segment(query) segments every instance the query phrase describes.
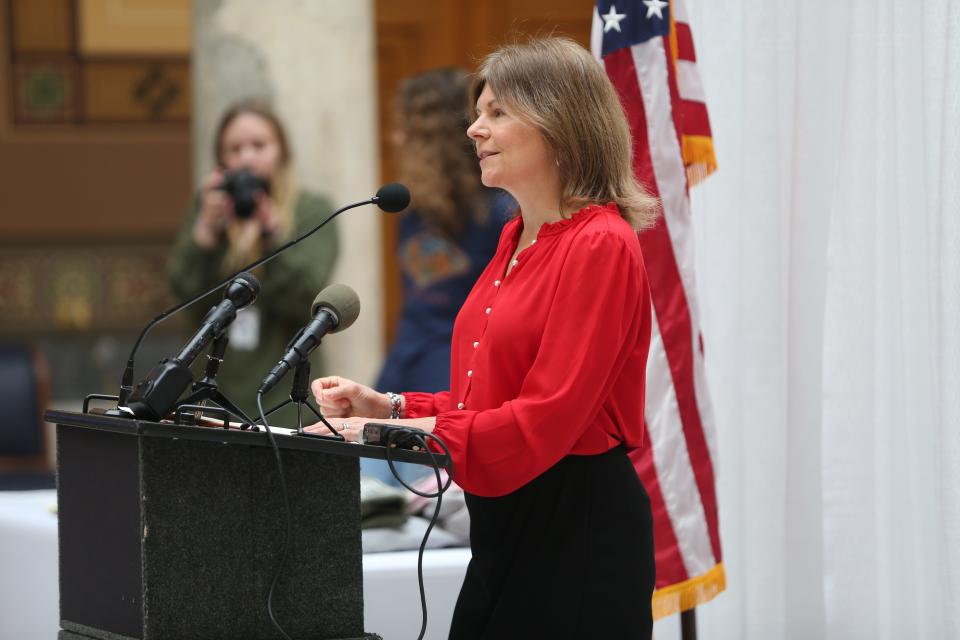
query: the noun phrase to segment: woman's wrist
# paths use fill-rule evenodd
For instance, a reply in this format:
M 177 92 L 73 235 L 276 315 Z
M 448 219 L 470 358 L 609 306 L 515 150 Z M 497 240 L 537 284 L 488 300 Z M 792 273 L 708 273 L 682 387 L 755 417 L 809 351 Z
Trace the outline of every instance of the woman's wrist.
M 211 225 L 200 219 L 198 219 L 193 229 L 193 239 L 196 245 L 205 251 L 211 251 L 217 246 L 219 239 L 219 234 L 212 229 Z

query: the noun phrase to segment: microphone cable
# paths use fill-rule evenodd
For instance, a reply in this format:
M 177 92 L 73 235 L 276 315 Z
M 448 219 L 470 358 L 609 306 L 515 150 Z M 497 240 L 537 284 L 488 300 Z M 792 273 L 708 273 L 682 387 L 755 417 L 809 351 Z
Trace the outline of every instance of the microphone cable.
M 396 428 L 387 433 L 386 452 L 386 460 L 391 471 L 401 485 L 418 496 L 437 499 L 433 514 L 419 546 L 417 572 L 422 619 L 420 632 L 417 640 L 423 640 L 428 620 L 423 573 L 423 556 L 429 536 L 438 521 L 442 503 L 442 496 L 452 484 L 454 474 L 452 457 L 446 444 L 438 436 L 416 429 Z M 416 489 L 405 482 L 396 470 L 392 451 L 394 443 L 398 438 L 411 439 L 429 455 L 437 484 L 438 489 L 434 492 L 426 492 Z M 272 607 L 272 600 L 275 589 L 286 563 L 292 541 L 292 514 L 280 451 L 265 414 L 262 403 L 263 392 L 257 392 L 257 405 L 262 424 L 266 432 L 275 456 L 285 513 L 286 532 L 281 556 L 267 596 L 267 611 L 272 624 L 285 640 L 293 640 L 279 624 Z M 447 460 L 447 465 L 441 465 L 428 445 L 428 440 L 436 443 L 443 451 Z M 444 484 L 440 475 L 440 469 L 445 466 L 448 471 L 448 480 Z
M 256 399 L 261 420 L 273 450 L 276 460 L 282 497 L 285 511 L 286 532 L 281 556 L 267 596 L 267 609 L 270 620 L 273 625 L 285 640 L 293 640 L 278 623 L 272 608 L 272 600 L 275 588 L 284 568 L 292 541 L 292 515 L 280 451 L 266 417 L 262 403 L 263 391 L 258 391 Z
M 432 517 L 422 539 L 418 553 L 417 572 L 422 618 L 421 628 L 417 640 L 422 640 L 425 634 L 428 618 L 423 575 L 423 554 L 430 534 L 438 521 L 442 503 L 442 496 L 449 488 L 452 483 L 454 474 L 452 457 L 446 444 L 438 437 L 430 433 L 415 428 L 393 428 L 387 433 L 386 448 L 386 459 L 389 467 L 394 476 L 402 486 L 416 495 L 427 498 L 436 498 L 436 503 Z M 399 438 L 404 440 L 411 439 L 415 442 L 429 455 L 436 480 L 437 492 L 422 492 L 407 484 L 401 477 L 394 465 L 392 449 L 397 448 L 392 444 Z M 443 451 L 447 459 L 447 465 L 441 465 L 428 445 L 427 440 L 435 442 Z M 439 469 L 444 466 L 448 469 L 448 475 L 447 482 L 441 486 L 442 482 Z

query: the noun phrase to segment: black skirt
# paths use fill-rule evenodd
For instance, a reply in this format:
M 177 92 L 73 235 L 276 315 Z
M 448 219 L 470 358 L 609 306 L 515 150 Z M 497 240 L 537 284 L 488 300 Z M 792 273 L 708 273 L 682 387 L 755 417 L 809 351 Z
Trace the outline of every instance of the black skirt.
M 466 503 L 470 513 L 472 555 L 454 613 L 450 634 L 451 640 L 502 640 L 516 638 L 649 639 L 652 632 L 651 600 L 655 579 L 652 515 L 649 500 L 624 449 L 619 447 L 595 456 L 568 456 L 530 483 L 511 494 L 491 499 L 466 494 Z

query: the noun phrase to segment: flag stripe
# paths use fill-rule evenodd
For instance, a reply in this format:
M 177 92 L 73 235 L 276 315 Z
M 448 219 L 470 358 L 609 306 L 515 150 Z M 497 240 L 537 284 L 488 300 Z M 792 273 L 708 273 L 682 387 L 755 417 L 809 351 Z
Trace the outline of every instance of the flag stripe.
M 692 222 L 688 189 L 716 169 L 716 160 L 689 20 L 682 0 L 670 0 L 668 21 L 639 0 L 598 0 L 594 11 L 591 48 L 618 91 L 631 128 L 635 171 L 639 180 L 661 201 L 663 214 L 654 227 L 639 234 L 653 297 L 654 318 L 646 377 L 645 421 L 651 444 L 629 454 L 649 495 L 654 515 L 657 585 L 654 600 L 656 618 L 707 602 L 726 587 L 720 549 L 713 461 L 716 451 L 713 411 L 706 385 L 703 348 L 693 266 Z
M 691 395 L 679 393 L 673 385 L 687 373 L 674 370 L 679 362 L 693 363 L 693 340 L 682 283 L 676 265 L 666 215 L 654 227 L 640 234 L 654 301 L 657 326 L 657 339 L 651 341 L 651 352 L 647 372 L 647 420 L 658 432 L 652 430 L 653 454 L 668 510 L 675 528 L 683 521 L 685 535 L 677 535 L 687 571 L 697 576 L 693 569 L 702 565 L 708 570 L 719 558 L 713 545 L 700 489 L 701 480 L 696 477 L 689 454 L 687 427 L 692 419 L 681 400 Z M 622 49 L 606 56 L 604 62 L 608 74 L 619 91 L 634 137 L 634 166 L 640 179 L 653 195 L 661 197 L 664 209 L 678 207 L 673 196 L 661 193 L 661 181 L 654 177 L 653 168 L 657 164 L 670 166 L 664 159 L 653 161 L 654 149 L 647 142 L 653 127 L 647 122 L 646 105 L 634 56 L 630 49 Z M 685 185 L 683 169 L 675 138 L 672 144 L 679 168 L 672 177 L 674 184 Z M 671 136 L 674 129 L 659 122 L 660 128 Z M 659 338 L 660 330 L 666 326 L 666 345 Z M 659 91 L 662 98 L 667 99 L 665 86 Z M 660 109 L 661 119 L 670 117 Z M 662 39 L 652 40 L 662 47 Z M 686 377 L 692 382 L 692 374 Z
M 655 252 L 656 269 L 651 269 L 661 281 L 657 284 L 651 283 L 654 302 L 672 374 L 684 433 L 708 525 L 710 542 L 715 562 L 721 560 L 713 468 L 698 407 L 694 370 L 694 353 L 698 335 L 688 302 L 695 291 L 693 272 L 692 232 L 685 169 L 680 148 L 677 118 L 671 107 L 676 91 L 668 78 L 673 66 L 667 58 L 665 38 L 654 38 L 631 48 L 646 124 L 646 137 L 650 163 L 639 163 L 635 157 L 635 168 L 648 173 L 655 181 L 663 207 L 662 224 L 640 236 L 645 256 Z M 655 232 L 664 228 L 669 234 Z
M 681 59 L 676 64 L 677 79 L 679 95 L 684 101 L 694 101 L 701 104 L 705 102 L 705 96 L 703 86 L 695 63 Z
M 681 100 L 680 103 L 675 105 L 675 108 L 680 115 L 683 125 L 682 130 L 684 135 L 696 135 L 710 137 L 711 132 L 705 103 L 700 102 Z
M 683 199 L 677 198 L 682 205 L 675 217 L 665 210 L 665 215 L 671 218 L 668 227 L 671 231 L 672 247 L 680 255 L 676 265 L 681 273 L 694 337 L 693 389 L 701 425 L 699 431 L 706 444 L 706 455 L 700 460 L 700 447 L 692 464 L 699 469 L 701 462 L 705 467 L 704 472 L 709 471 L 709 493 L 703 506 L 708 509 L 708 522 L 717 563 L 721 562 L 718 515 L 715 509 L 716 501 L 713 465 L 717 458 L 716 431 L 712 404 L 707 388 L 703 342 L 703 337 L 700 331 L 700 317 L 695 280 L 692 217 L 690 207 L 688 182 L 684 187 Z M 698 183 L 716 168 L 710 126 L 704 98 L 698 101 L 682 98 L 678 76 L 682 70 L 695 77 L 701 95 L 703 89 L 695 59 L 693 40 L 684 0 L 670 0 L 674 36 L 688 52 L 690 61 L 663 65 L 667 70 L 676 133 L 688 179 L 693 173 Z M 688 151 L 700 151 L 689 157 Z
M 678 58 L 685 61 L 696 62 L 696 57 L 692 35 L 692 33 L 688 24 L 677 20 L 675 23 Z
M 697 346 L 694 350 L 694 390 L 696 394 L 702 430 L 707 448 L 707 456 L 713 469 L 718 459 L 718 451 L 716 439 L 716 423 L 711 396 L 708 392 L 702 334 L 698 332 L 697 337 Z M 692 314 L 697 320 L 695 326 L 700 327 L 698 302 L 694 299 L 691 303 Z M 719 528 L 718 515 L 714 514 L 714 520 L 710 525 L 719 542 Z M 716 485 L 711 485 L 711 492 L 716 501 Z M 718 555 L 715 559 L 719 562 L 723 559 Z
M 656 584 L 658 588 L 685 581 L 690 577 L 681 553 L 677 536 L 673 528 L 671 516 L 667 508 L 658 478 L 658 472 L 653 462 L 653 457 L 649 446 L 631 450 L 628 454 L 650 498 L 654 527 L 655 557 L 656 565 Z M 647 432 L 652 433 L 648 423 Z
M 669 361 L 657 319 L 654 324 L 647 370 L 646 401 L 646 419 L 650 429 L 650 452 L 685 570 L 688 576 L 700 575 L 716 564 L 710 543 L 709 532 L 695 473 L 689 453 L 681 415 Z M 669 242 L 664 232 L 660 241 Z

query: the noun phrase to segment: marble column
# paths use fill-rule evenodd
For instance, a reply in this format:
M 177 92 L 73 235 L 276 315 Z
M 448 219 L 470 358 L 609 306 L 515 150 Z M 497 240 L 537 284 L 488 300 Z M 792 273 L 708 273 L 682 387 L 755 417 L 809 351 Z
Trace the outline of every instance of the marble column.
M 328 195 L 337 206 L 370 197 L 378 187 L 376 66 L 373 0 L 193 0 L 193 141 L 194 177 L 197 182 L 212 169 L 212 132 L 225 106 L 241 98 L 256 97 L 269 100 L 287 127 L 301 187 Z M 368 205 L 339 216 L 340 258 L 332 281 L 350 285 L 360 295 L 362 310 L 358 321 L 348 330 L 329 337 L 322 346 L 330 372 L 371 383 L 382 360 L 382 297 L 379 210 Z M 303 306 L 306 316 L 311 300 L 297 300 L 290 303 Z M 291 250 L 309 250 L 309 240 Z

